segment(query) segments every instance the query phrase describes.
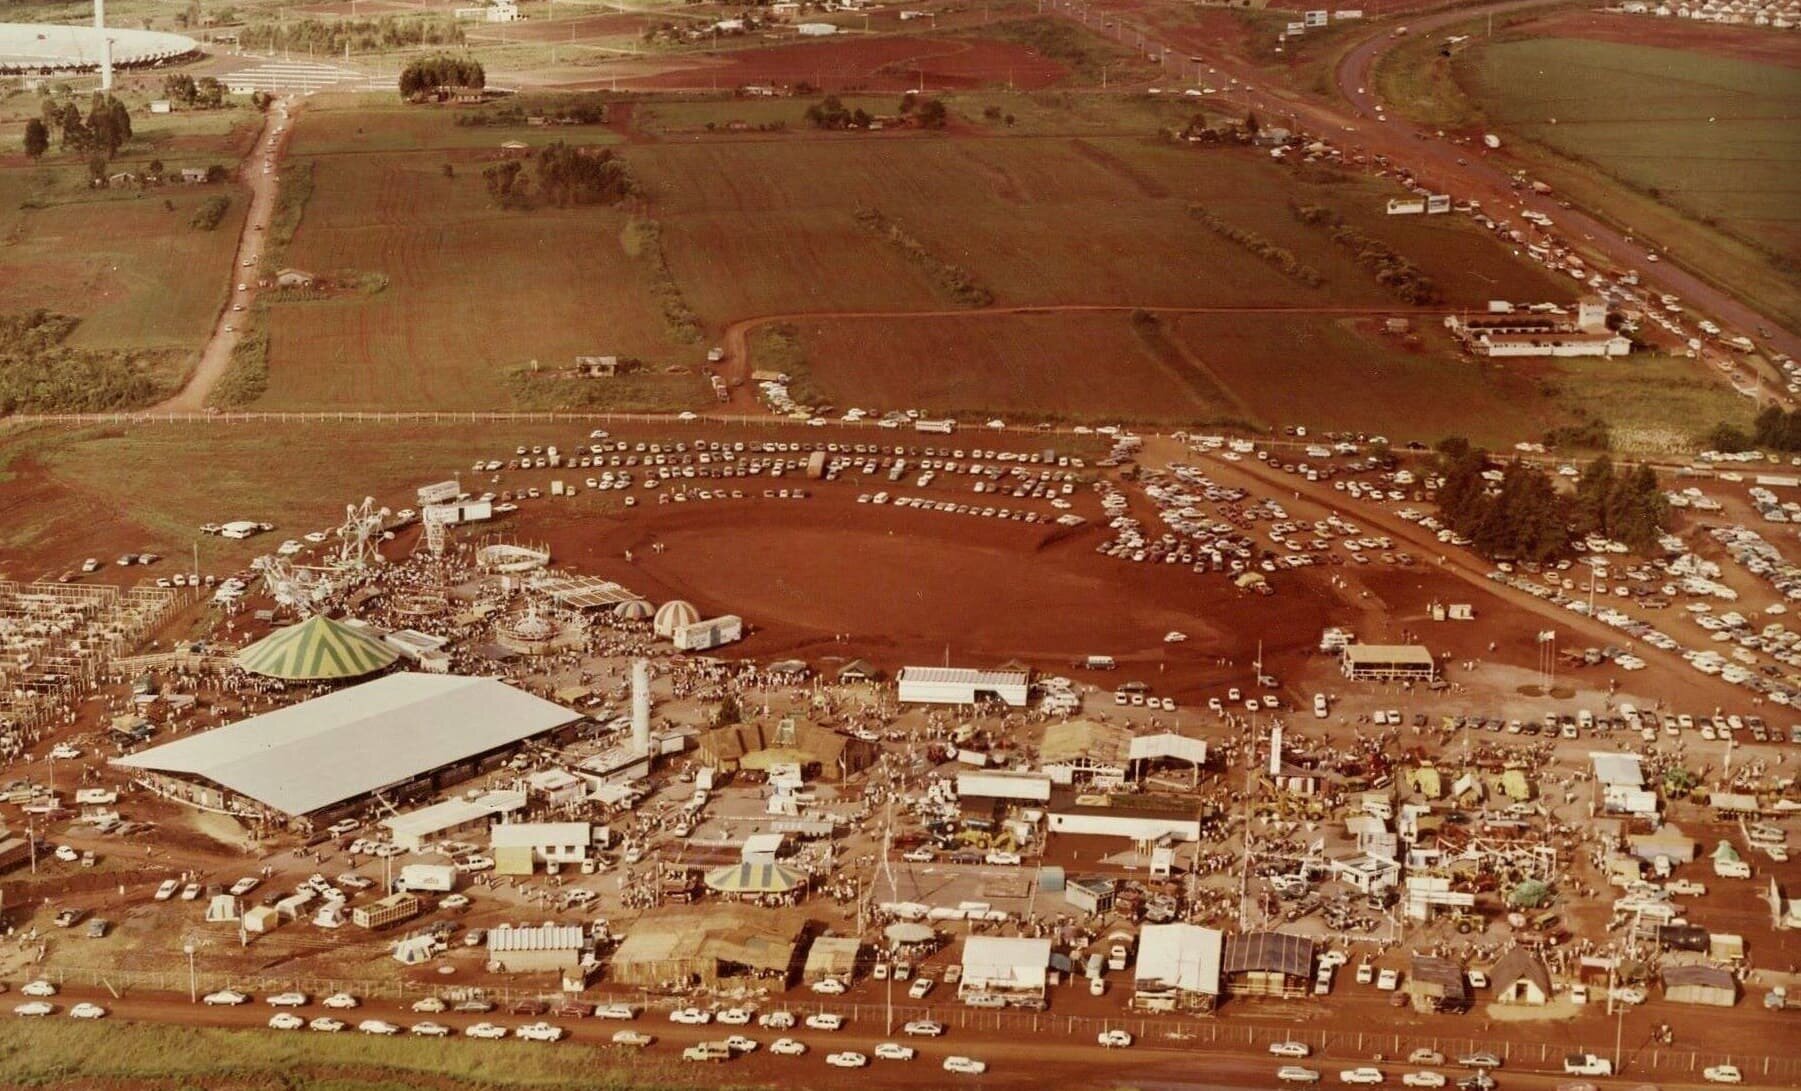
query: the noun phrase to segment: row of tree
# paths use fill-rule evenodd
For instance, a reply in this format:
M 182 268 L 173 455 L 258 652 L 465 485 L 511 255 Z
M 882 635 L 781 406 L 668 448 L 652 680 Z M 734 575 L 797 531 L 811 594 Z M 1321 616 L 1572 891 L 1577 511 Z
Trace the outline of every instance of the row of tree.
M 1494 468 L 1487 452 L 1455 437 L 1439 445 L 1439 470 L 1443 479 L 1436 496 L 1446 526 L 1467 537 L 1484 555 L 1544 562 L 1566 553 L 1573 534 L 1598 533 L 1638 548 L 1649 547 L 1667 523 L 1668 507 L 1653 470 L 1643 465 L 1622 474 L 1605 455 L 1593 462 L 1579 479 L 1573 496 L 1559 493 L 1550 475 L 1541 468 L 1518 460 L 1501 465 L 1498 486 L 1483 476 Z
M 1757 415 L 1749 432 L 1736 425 L 1722 423 L 1709 433 L 1707 440 L 1708 446 L 1715 450 L 1733 452 L 1755 449 L 1786 452 L 1801 451 L 1801 410 L 1787 411 L 1776 405 L 1770 405 Z
M 462 45 L 466 39 L 463 30 L 453 19 L 438 17 L 385 17 L 371 20 L 340 20 L 324 21 L 313 19 L 254 23 L 239 30 L 243 48 L 259 51 L 283 50 L 321 55 L 340 55 L 347 50 L 358 53 L 381 52 L 425 46 Z
M 409 99 L 434 92 L 443 88 L 462 88 L 479 89 L 485 87 L 485 71 L 481 63 L 473 57 L 447 54 L 439 54 L 413 60 L 406 65 L 399 76 L 399 93 Z
M 829 95 L 809 106 L 804 115 L 805 120 L 816 128 L 829 130 L 868 129 L 878 120 L 861 107 L 848 109 L 837 95 Z M 905 95 L 899 104 L 898 113 L 903 116 L 911 116 L 916 126 L 927 129 L 943 129 L 948 122 L 948 110 L 940 99 L 922 99 L 913 95 Z
M 1374 273 L 1377 282 L 1408 303 L 1428 306 L 1441 301 L 1441 293 L 1434 279 L 1387 244 L 1346 223 L 1336 211 L 1319 205 L 1291 203 L 1291 211 L 1302 223 L 1324 227 L 1333 241 L 1351 252 L 1357 263 Z
M 79 321 L 70 316 L 38 310 L 0 315 L 0 417 L 15 412 L 48 411 L 99 411 L 147 405 L 166 392 L 149 370 L 154 356 L 69 348 L 66 342 Z
M 52 134 L 58 136 L 61 150 L 77 152 L 98 152 L 110 157 L 133 135 L 129 110 L 114 96 L 96 91 L 91 100 L 89 113 L 85 118 L 77 104 L 71 100 L 44 99 L 39 117 L 27 120 L 24 138 L 24 150 L 31 159 L 38 159 L 48 151 Z

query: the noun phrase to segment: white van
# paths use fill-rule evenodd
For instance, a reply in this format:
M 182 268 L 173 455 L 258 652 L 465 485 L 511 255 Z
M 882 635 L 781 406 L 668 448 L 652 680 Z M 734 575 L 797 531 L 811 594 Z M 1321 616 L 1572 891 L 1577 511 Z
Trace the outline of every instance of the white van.
M 1318 718 L 1326 718 L 1329 714 L 1329 707 L 1327 697 L 1323 694 L 1316 694 L 1313 700 L 1313 707 L 1314 715 Z

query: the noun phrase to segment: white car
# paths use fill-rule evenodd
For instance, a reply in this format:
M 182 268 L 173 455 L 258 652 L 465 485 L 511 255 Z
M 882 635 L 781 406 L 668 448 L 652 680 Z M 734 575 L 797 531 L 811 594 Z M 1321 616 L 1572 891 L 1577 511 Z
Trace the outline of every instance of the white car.
M 299 1007 L 304 1006 L 309 1002 L 306 994 L 299 992 L 285 992 L 267 997 L 265 1002 L 272 1007 Z
M 653 1036 L 643 1032 L 628 1029 L 615 1032 L 611 1039 L 612 1044 L 636 1048 L 644 1048 L 650 1046 L 655 1040 Z
M 410 1027 L 409 1033 L 414 1036 L 443 1038 L 447 1037 L 452 1033 L 450 1027 L 431 1021 L 423 1021 Z
M 782 1037 L 772 1043 L 770 1050 L 772 1054 L 784 1056 L 799 1056 L 804 1054 L 807 1050 L 806 1044 L 788 1037 Z
M 1347 1084 L 1370 1085 L 1381 1084 L 1384 1080 L 1384 1075 L 1379 1069 L 1369 1066 L 1343 1070 L 1338 1074 L 1341 1082 Z
M 753 1019 L 753 1014 L 750 1010 L 742 1008 L 728 1008 L 717 1013 L 714 1018 L 719 1024 L 740 1026 L 750 1024 Z
M 178 880 L 170 879 L 162 881 L 153 896 L 155 901 L 167 901 L 174 897 L 181 885 Z
M 1108 1048 L 1122 1048 L 1131 1046 L 1134 1039 L 1130 1033 L 1122 1029 L 1115 1028 L 1102 1032 L 1097 1039 L 1099 1045 Z
M 956 1073 L 978 1075 L 985 1073 L 987 1068 L 986 1062 L 960 1055 L 953 1055 L 945 1059 L 942 1066 L 946 1071 Z
M 305 1025 L 305 1020 L 300 1016 L 291 1012 L 281 1012 L 272 1016 L 268 1022 L 268 1026 L 272 1029 L 287 1031 L 294 1031 L 302 1029 Z
M 22 987 L 22 994 L 30 997 L 43 998 L 51 997 L 57 995 L 57 987 L 46 979 L 37 979 Z
M 27 1002 L 14 1007 L 14 1014 L 21 1017 L 42 1017 L 51 1015 L 55 1010 L 55 1006 L 46 1001 L 37 1000 Z
M 912 1047 L 890 1042 L 882 1042 L 875 1047 L 874 1054 L 876 1058 L 885 1060 L 910 1061 L 914 1059 L 916 1050 Z
M 108 1011 L 100 1005 L 88 1002 L 83 1002 L 75 1005 L 69 1010 L 69 1016 L 76 1019 L 93 1020 L 104 1018 Z
M 805 1026 L 809 1029 L 827 1031 L 838 1031 L 843 1025 L 843 1017 L 834 1013 L 818 1013 L 806 1017 Z
M 505 1027 L 489 1022 L 480 1022 L 465 1029 L 464 1033 L 467 1037 L 486 1040 L 496 1040 L 506 1038 L 508 1033 Z
M 359 1000 L 351 994 L 341 992 L 329 996 L 322 1001 L 323 1006 L 337 1010 L 346 1010 L 353 1009 L 359 1006 Z
M 671 1022 L 684 1025 L 705 1025 L 712 1021 L 712 1013 L 704 1010 L 692 1007 L 678 1008 L 671 1012 L 669 1018 Z
M 1017 866 L 1022 863 L 1022 859 L 1018 853 L 999 851 L 989 851 L 984 858 L 984 862 L 989 865 L 1004 866 Z
M 211 1006 L 234 1006 L 241 1005 L 249 1001 L 250 997 L 231 988 L 207 994 L 203 999 L 204 1004 Z
M 854 1051 L 843 1051 L 828 1055 L 825 1062 L 831 1066 L 843 1068 L 858 1068 L 865 1067 L 869 1062 L 868 1056 Z
M 757 1020 L 759 1026 L 774 1029 L 790 1029 L 796 1025 L 797 1019 L 793 1012 L 782 1010 L 778 1010 L 761 1014 Z
M 724 1040 L 727 1047 L 736 1053 L 744 1053 L 755 1052 L 760 1044 L 755 1040 L 743 1035 L 734 1035 Z
M 913 999 L 923 999 L 931 991 L 935 984 L 934 978 L 926 977 L 919 977 L 914 980 L 908 991 L 909 997 Z
M 1703 1072 L 1703 1077 L 1709 1083 L 1738 1084 L 1743 1082 L 1742 1074 L 1736 1066 L 1727 1064 L 1708 1067 Z
M 814 992 L 824 995 L 842 995 L 846 990 L 845 984 L 834 978 L 826 978 L 814 983 L 811 987 Z
M 1300 1059 L 1310 1056 L 1311 1047 L 1305 1043 L 1294 1041 L 1285 1041 L 1270 1044 L 1269 1053 L 1275 1056 Z
M 328 1016 L 320 1016 L 310 1021 L 308 1025 L 311 1031 L 327 1033 L 338 1033 L 345 1029 L 346 1024 L 341 1020 Z
M 945 1029 L 942 1024 L 929 1020 L 919 1020 L 906 1023 L 903 1028 L 904 1033 L 911 1036 L 939 1037 L 945 1033 Z
M 401 1028 L 394 1024 L 378 1019 L 368 1019 L 360 1022 L 357 1028 L 360 1033 L 383 1036 L 390 1036 L 398 1034 Z
M 471 905 L 471 899 L 466 895 L 459 893 L 453 893 L 442 899 L 439 904 L 440 908 L 449 910 L 466 909 Z
M 1316 1070 L 1294 1065 L 1287 1065 L 1280 1068 L 1276 1075 L 1279 1081 L 1290 1083 L 1318 1083 L 1322 1075 Z
M 565 1032 L 562 1028 L 543 1022 L 537 1022 L 518 1027 L 514 1033 L 516 1037 L 530 1041 L 556 1042 L 564 1036 Z
M 598 1006 L 594 1014 L 598 1018 L 616 1020 L 632 1020 L 636 1018 L 636 1011 L 629 1003 L 611 1003 Z
M 412 1002 L 411 1011 L 418 1013 L 440 1013 L 447 1010 L 448 1005 L 442 998 L 434 996 L 427 996 Z
M 1425 1088 L 1441 1088 L 1446 1086 L 1447 1079 L 1443 1074 L 1429 1070 L 1424 1070 L 1408 1073 L 1402 1077 L 1403 1086 Z

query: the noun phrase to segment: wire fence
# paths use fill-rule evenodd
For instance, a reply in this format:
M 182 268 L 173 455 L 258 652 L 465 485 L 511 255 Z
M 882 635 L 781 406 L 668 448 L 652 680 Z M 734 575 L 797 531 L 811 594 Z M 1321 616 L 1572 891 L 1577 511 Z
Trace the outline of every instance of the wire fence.
M 1570 1047 L 1552 1042 L 1510 1040 L 1493 1033 L 1471 1036 L 1264 1026 L 1229 1022 L 1209 1016 L 1146 1015 L 1129 1012 L 1104 1016 L 974 1008 L 951 1002 L 930 1003 L 909 998 L 892 1003 L 807 999 L 767 1000 L 760 1009 L 792 1011 L 799 1021 L 814 1013 L 835 1012 L 852 1024 L 898 1033 L 910 1021 L 931 1020 L 951 1029 L 1020 1036 L 1054 1035 L 1080 1041 L 1114 1029 L 1125 1029 L 1144 1045 L 1218 1052 L 1267 1054 L 1272 1043 L 1294 1041 L 1307 1045 L 1316 1059 L 1342 1063 L 1403 1062 L 1416 1050 L 1434 1050 L 1453 1064 L 1461 1057 L 1487 1052 L 1502 1060 L 1504 1069 L 1561 1072 Z M 451 1003 L 479 997 L 503 1013 L 525 1000 L 554 1004 L 565 996 L 554 988 L 503 985 L 495 987 L 437 985 L 394 979 L 377 981 L 289 975 L 247 974 L 220 975 L 199 965 L 192 972 L 182 965 L 154 971 L 51 966 L 40 975 L 58 984 L 104 989 L 116 998 L 131 990 L 198 996 L 229 987 L 257 998 L 292 991 L 319 997 L 347 991 L 366 1001 L 405 1004 L 434 995 Z M 1785 1085 L 1801 1084 L 1801 1057 L 1744 1052 L 1726 1053 L 1644 1043 L 1624 1048 L 1622 1072 L 1671 1079 L 1698 1079 L 1706 1067 L 1736 1064 L 1748 1082 Z M 663 1012 L 695 1001 L 690 997 L 603 987 L 582 996 L 583 1001 L 630 1001 L 649 1012 Z M 1583 1050 L 1611 1057 L 1601 1043 L 1589 1043 Z

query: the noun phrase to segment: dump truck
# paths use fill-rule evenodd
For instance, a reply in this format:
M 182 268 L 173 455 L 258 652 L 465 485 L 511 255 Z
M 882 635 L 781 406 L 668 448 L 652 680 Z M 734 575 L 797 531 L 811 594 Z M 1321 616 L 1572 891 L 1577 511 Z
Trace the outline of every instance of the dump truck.
M 411 893 L 402 892 L 390 895 L 369 905 L 356 907 L 352 911 L 352 922 L 359 927 L 371 930 L 379 930 L 405 921 L 419 915 L 423 907 L 421 900 Z

